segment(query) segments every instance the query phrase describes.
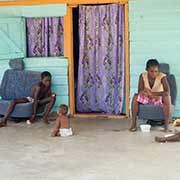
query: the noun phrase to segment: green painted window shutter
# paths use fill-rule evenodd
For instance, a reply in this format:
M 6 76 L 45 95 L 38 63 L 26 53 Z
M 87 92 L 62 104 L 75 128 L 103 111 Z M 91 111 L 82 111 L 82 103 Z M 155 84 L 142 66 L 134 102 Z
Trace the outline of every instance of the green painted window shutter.
M 26 34 L 25 25 L 25 19 L 23 18 L 0 18 L 0 60 L 3 59 L 9 59 L 25 57 L 26 55 L 26 37 L 25 32 Z

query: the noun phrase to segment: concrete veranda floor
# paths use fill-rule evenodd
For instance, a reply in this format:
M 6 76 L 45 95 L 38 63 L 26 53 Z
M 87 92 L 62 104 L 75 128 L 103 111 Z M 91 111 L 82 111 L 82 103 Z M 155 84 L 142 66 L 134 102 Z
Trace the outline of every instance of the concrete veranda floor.
M 38 122 L 28 127 L 24 122 L 17 124 L 10 122 L 8 128 L 0 128 L 0 180 L 78 180 L 173 180 L 180 180 L 180 143 L 171 143 L 159 144 L 154 142 L 154 135 L 164 135 L 163 133 L 156 131 L 151 131 L 151 133 L 143 133 L 139 132 L 133 133 L 128 132 L 127 128 L 130 123 L 126 120 L 117 120 L 73 119 L 72 124 L 75 134 L 74 136 L 66 138 L 51 138 L 50 133 L 52 129 L 53 121 L 49 126 L 45 125 L 41 122 Z

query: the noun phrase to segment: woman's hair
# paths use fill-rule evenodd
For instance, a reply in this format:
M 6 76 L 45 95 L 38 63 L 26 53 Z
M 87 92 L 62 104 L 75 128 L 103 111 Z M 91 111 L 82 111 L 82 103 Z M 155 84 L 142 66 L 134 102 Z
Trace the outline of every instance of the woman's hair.
M 146 64 L 146 70 L 147 70 L 151 67 L 155 66 L 159 67 L 159 62 L 155 59 L 149 59 Z
M 68 113 L 68 106 L 64 104 L 62 104 L 59 106 L 59 110 L 60 109 L 63 111 L 62 114 L 65 115 Z
M 41 73 L 41 79 L 44 79 L 46 77 L 50 77 L 51 79 L 51 75 L 52 76 L 50 72 L 46 71 L 45 71 Z

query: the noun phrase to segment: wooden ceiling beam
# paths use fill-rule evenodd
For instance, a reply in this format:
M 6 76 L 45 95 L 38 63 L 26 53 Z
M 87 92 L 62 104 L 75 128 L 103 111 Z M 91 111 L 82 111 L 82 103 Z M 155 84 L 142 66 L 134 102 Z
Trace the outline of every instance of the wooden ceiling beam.
M 128 2 L 128 0 L 95 0 L 91 1 L 87 0 L 45 0 L 47 1 L 43 0 L 17 0 L 19 1 L 1 2 L 0 1 L 0 6 L 22 6 L 35 5 L 39 5 L 56 4 L 60 4 L 64 3 L 70 5 L 70 6 L 74 5 L 78 6 L 76 5 L 83 4 L 98 4 L 113 3 L 117 3 L 124 4 Z

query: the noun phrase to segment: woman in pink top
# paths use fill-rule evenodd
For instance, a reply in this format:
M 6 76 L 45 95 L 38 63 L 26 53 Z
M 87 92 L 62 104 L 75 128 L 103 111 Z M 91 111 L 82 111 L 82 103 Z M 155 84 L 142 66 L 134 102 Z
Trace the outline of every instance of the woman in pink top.
M 133 132 L 137 130 L 136 125 L 137 116 L 138 110 L 138 104 L 147 104 L 161 106 L 163 107 L 165 119 L 165 132 L 166 130 L 167 132 L 170 119 L 170 115 L 171 111 L 170 110 L 171 106 L 170 95 L 170 90 L 168 82 L 165 74 L 159 72 L 159 64 L 157 60 L 155 59 L 149 59 L 146 65 L 146 72 L 141 74 L 139 80 L 138 90 L 138 94 L 135 94 L 132 101 L 132 125 L 130 129 Z

